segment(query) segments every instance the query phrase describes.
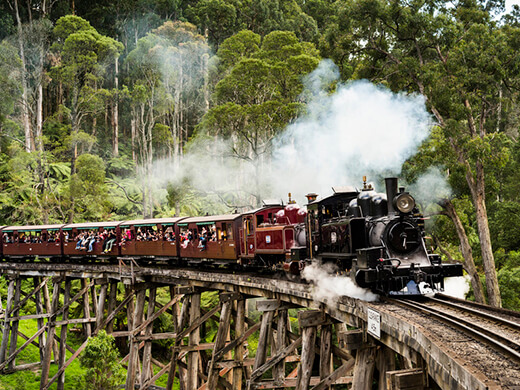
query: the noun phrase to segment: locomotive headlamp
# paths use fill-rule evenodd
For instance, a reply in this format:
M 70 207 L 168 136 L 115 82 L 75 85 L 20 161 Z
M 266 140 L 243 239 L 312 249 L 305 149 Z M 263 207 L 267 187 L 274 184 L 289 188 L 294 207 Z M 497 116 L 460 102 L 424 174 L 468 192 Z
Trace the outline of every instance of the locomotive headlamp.
M 408 193 L 404 192 L 399 194 L 394 198 L 394 204 L 397 209 L 401 212 L 404 213 L 408 213 L 412 211 L 415 206 L 415 201 L 413 197 Z

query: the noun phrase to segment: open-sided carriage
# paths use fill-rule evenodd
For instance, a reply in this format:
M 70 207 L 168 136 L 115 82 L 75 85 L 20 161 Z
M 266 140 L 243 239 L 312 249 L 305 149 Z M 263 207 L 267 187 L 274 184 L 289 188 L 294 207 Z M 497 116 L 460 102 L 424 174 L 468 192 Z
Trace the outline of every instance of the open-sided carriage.
M 122 222 L 120 226 L 121 234 L 121 255 L 132 257 L 136 259 L 167 260 L 178 257 L 178 242 L 177 237 L 178 231 L 177 222 L 184 218 L 175 218 L 145 219 L 131 220 Z
M 90 222 L 88 223 L 78 223 L 65 225 L 62 227 L 63 235 L 63 251 L 64 257 L 72 259 L 85 257 L 90 258 L 117 256 L 121 255 L 119 243 L 120 239 L 120 230 L 119 226 L 121 222 Z
M 9 260 L 32 259 L 38 258 L 49 259 L 61 258 L 62 254 L 62 245 L 63 241 L 62 230 L 63 224 L 53 224 L 49 225 L 43 225 L 7 226 L 2 228 L 2 247 L 4 257 Z

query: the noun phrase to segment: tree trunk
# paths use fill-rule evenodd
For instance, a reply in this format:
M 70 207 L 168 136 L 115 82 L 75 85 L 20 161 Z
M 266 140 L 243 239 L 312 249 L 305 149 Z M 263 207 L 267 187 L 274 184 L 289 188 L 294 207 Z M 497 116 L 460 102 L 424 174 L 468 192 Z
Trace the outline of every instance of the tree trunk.
M 18 36 L 19 52 L 22 65 L 21 79 L 22 83 L 22 119 L 25 137 L 25 147 L 27 152 L 30 152 L 34 150 L 34 145 L 32 141 L 32 134 L 30 124 L 29 112 L 28 97 L 28 87 L 26 71 L 27 67 L 25 55 L 23 31 L 18 5 L 18 0 L 14 0 L 14 7 L 17 23 Z
M 181 136 L 180 151 L 180 155 L 184 154 L 183 153 L 183 144 L 184 146 L 183 139 L 187 142 L 188 138 L 188 127 L 186 123 L 184 123 L 184 105 L 181 97 L 181 93 L 184 89 L 184 76 L 185 78 L 184 69 L 184 61 L 181 52 L 179 55 L 179 79 L 176 92 L 177 96 L 176 100 L 178 104 L 177 108 L 178 112 L 178 127 L 181 134 L 185 134 Z
M 76 136 L 79 131 L 80 122 L 78 112 L 78 91 L 73 87 L 72 96 L 72 101 L 70 113 L 71 128 L 71 132 L 74 140 L 71 152 L 71 171 L 70 179 L 71 181 L 76 172 L 76 160 L 78 155 L 77 138 Z M 72 191 L 70 191 L 70 206 L 68 222 L 73 223 L 75 212 L 74 210 L 75 206 L 75 197 Z
M 481 253 L 486 279 L 487 294 L 489 305 L 496 307 L 502 307 L 501 299 L 497 275 L 491 241 L 485 199 L 484 169 L 481 163 L 477 162 L 476 186 L 473 192 L 475 196 L 473 198 L 475 210 L 481 249 Z
M 37 161 L 37 169 L 39 181 L 39 192 L 43 195 L 45 191 L 45 176 L 43 170 L 43 157 L 44 159 L 43 150 L 42 128 L 43 124 L 43 87 L 42 83 L 43 69 L 43 57 L 44 55 L 43 50 L 40 50 L 40 71 L 39 73 L 40 77 L 38 89 L 36 112 L 36 124 L 35 141 L 36 149 L 38 154 Z M 48 212 L 45 206 L 44 208 L 43 206 L 42 211 L 44 222 L 47 223 L 48 217 Z
M 183 77 L 182 70 L 181 66 L 179 72 L 180 72 L 179 77 L 174 94 L 174 105 L 173 122 L 174 132 L 177 134 L 178 138 L 176 141 L 178 143 L 177 146 L 178 156 L 182 155 L 183 141 L 184 137 L 181 114 L 182 110 L 181 102 L 182 78 Z
M 115 60 L 115 71 L 114 84 L 114 88 L 116 92 L 116 95 L 113 101 L 112 119 L 113 141 L 113 156 L 116 157 L 119 155 L 119 132 L 118 109 L 118 94 L 117 96 L 118 90 L 119 78 L 119 74 L 118 57 Z
M 204 82 L 203 85 L 204 107 L 204 113 L 208 112 L 209 110 L 210 103 L 209 98 L 209 94 L 208 79 L 209 81 L 208 62 L 209 56 L 208 54 L 204 54 L 202 60 L 202 66 L 203 78 Z
M 36 148 L 40 154 L 43 152 L 42 128 L 43 124 L 43 86 L 41 80 L 40 80 L 38 88 L 37 102 L 36 113 L 36 130 L 35 132 Z M 41 61 L 43 61 L 43 52 L 40 52 L 41 57 Z M 40 75 L 43 76 L 43 63 Z
M 447 215 L 453 222 L 461 244 L 460 246 L 461 252 L 464 258 L 464 268 L 470 276 L 476 302 L 485 303 L 484 293 L 474 261 L 472 253 L 472 249 L 469 243 L 469 241 L 463 225 L 453 204 L 450 200 L 446 199 L 441 204 Z
M 485 191 L 484 168 L 481 162 L 477 160 L 475 168 L 476 174 L 474 177 L 468 161 L 464 159 L 459 150 L 459 161 L 465 162 L 465 175 L 472 197 L 472 201 L 475 208 L 477 225 L 481 249 L 481 253 L 486 280 L 487 294 L 489 305 L 496 307 L 501 307 L 501 300 L 491 241 L 485 199 Z
M 59 82 L 58 91 L 56 104 L 56 108 L 58 108 L 63 102 L 63 85 L 61 81 Z M 62 110 L 58 110 L 58 119 L 61 123 L 63 119 Z
M 132 118 L 131 121 L 131 140 L 132 158 L 135 164 L 136 162 L 137 164 L 137 158 L 135 145 L 136 131 L 136 122 L 135 118 Z
M 154 204 L 153 196 L 152 180 L 153 152 L 153 130 L 155 122 L 155 118 L 153 112 L 153 101 L 150 101 L 149 109 L 149 120 L 147 126 L 146 144 L 144 148 L 147 148 L 146 157 L 145 161 L 142 162 L 145 166 L 145 171 L 146 173 L 145 178 L 147 197 L 147 206 L 150 208 L 146 212 L 145 218 L 153 218 L 153 202 Z
M 92 119 L 92 137 L 96 138 L 97 136 L 97 117 L 94 113 L 94 115 Z M 94 146 L 94 143 L 90 143 L 92 144 L 89 144 L 87 149 L 87 153 L 91 153 L 92 150 Z M 82 147 L 82 155 L 84 152 L 84 147 Z

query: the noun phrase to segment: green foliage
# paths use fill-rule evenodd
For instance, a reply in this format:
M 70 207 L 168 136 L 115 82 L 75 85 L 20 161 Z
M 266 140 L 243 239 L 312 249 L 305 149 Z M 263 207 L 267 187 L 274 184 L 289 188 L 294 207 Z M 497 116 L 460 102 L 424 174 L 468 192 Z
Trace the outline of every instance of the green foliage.
M 242 31 L 223 42 L 217 55 L 223 57 L 220 66 L 225 76 L 216 84 L 214 98 L 217 104 L 209 110 L 203 118 L 198 128 L 198 136 L 220 136 L 232 140 L 228 154 L 240 160 L 254 165 L 258 177 L 260 166 L 259 161 L 262 156 L 270 154 L 272 140 L 298 115 L 301 109 L 301 104 L 298 100 L 303 90 L 302 78 L 317 67 L 319 60 L 319 55 L 313 44 L 299 41 L 294 33 L 285 31 L 273 31 L 262 39 L 250 31 Z M 255 182 L 252 190 L 258 204 L 261 196 L 259 185 Z
M 65 42 L 68 37 L 72 34 L 82 31 L 93 31 L 94 29 L 87 20 L 77 16 L 73 15 L 68 15 L 61 18 L 57 21 L 54 29 L 54 33 L 57 39 L 57 44 Z
M 520 227 L 520 205 L 518 202 L 510 201 L 505 201 L 503 202 L 494 202 L 489 212 L 490 216 L 490 228 L 493 241 L 498 248 L 502 248 L 506 251 L 518 249 L 520 248 L 520 238 L 518 234 Z
M 103 65 L 108 63 L 118 56 L 123 47 L 121 43 L 100 34 L 86 21 L 76 16 L 69 15 L 59 19 L 54 30 L 54 33 L 58 39 L 57 43 L 52 48 L 60 54 L 62 59 L 61 65 L 55 67 L 53 73 L 57 79 L 72 86 L 77 94 L 85 86 L 99 79 L 103 71 Z M 94 91 L 89 91 L 90 94 Z
M 518 253 L 516 253 L 516 264 L 511 266 L 507 266 L 503 268 L 498 271 L 498 276 L 500 287 L 503 305 L 506 308 L 517 311 L 520 311 L 520 298 L 518 294 L 520 287 L 520 265 Z
M 208 30 L 209 39 L 217 48 L 224 41 L 241 30 L 248 29 L 262 36 L 277 30 L 285 30 L 293 32 L 299 39 L 313 41 L 317 35 L 317 25 L 313 17 L 304 12 L 297 1 L 293 0 L 248 0 L 244 1 L 232 0 L 201 0 L 189 6 L 186 13 L 188 18 L 196 24 L 203 30 Z
M 200 108 L 204 94 L 199 93 L 204 86 L 204 73 L 209 54 L 209 48 L 203 36 L 198 34 L 194 25 L 188 23 L 171 21 L 165 23 L 138 41 L 135 49 L 130 52 L 126 60 L 129 70 L 128 96 L 132 105 L 132 114 L 139 129 L 138 143 L 149 151 L 140 158 L 145 161 L 153 151 L 160 156 L 168 155 L 182 146 L 186 140 L 184 134 L 178 130 L 179 125 L 184 127 L 189 135 L 202 114 Z M 157 123 L 159 115 L 169 120 L 162 123 Z
M 0 376 L 0 389 L 11 390 L 36 390 L 40 389 L 40 376 L 38 371 L 34 371 L 27 370 Z M 77 390 L 80 379 L 85 375 L 85 370 L 81 368 L 78 360 L 74 360 L 67 369 L 66 374 L 65 390 Z M 23 349 L 17 357 L 17 364 L 21 364 L 36 363 L 40 362 L 40 358 L 39 349 L 34 345 L 30 344 L 24 349 Z M 31 335 L 36 333 L 38 329 L 36 320 L 25 320 L 20 322 L 19 327 L 20 332 Z M 81 340 L 79 344 L 72 333 L 67 340 L 67 344 L 75 349 L 80 348 Z M 0 281 L 0 289 L 1 295 L 4 299 L 3 303 L 4 307 L 7 288 L 5 284 L 5 280 L 3 277 Z M 51 365 L 50 376 L 55 375 L 58 369 L 57 365 Z M 17 346 L 21 347 L 26 340 L 19 336 Z M 33 310 L 30 313 L 34 313 L 34 308 L 26 307 L 26 310 Z M 67 350 L 67 359 L 72 355 Z M 23 287 L 30 289 L 34 286 L 25 286 Z M 29 314 L 29 312 L 22 310 L 22 313 Z
M 72 133 L 69 143 L 74 148 L 80 143 L 85 141 L 84 137 L 78 139 L 78 132 L 86 114 L 99 112 L 103 107 L 104 99 L 110 96 L 110 92 L 98 86 L 101 81 L 107 65 L 112 63 L 123 49 L 123 45 L 112 38 L 101 35 L 85 20 L 77 16 L 70 15 L 60 18 L 56 23 L 54 33 L 57 39 L 52 47 L 56 55 L 60 57 L 60 63 L 52 68 L 51 75 L 58 81 L 66 85 L 69 89 L 64 110 L 68 115 L 70 121 Z
M 242 59 L 246 58 L 250 58 L 260 49 L 261 37 L 253 32 L 248 30 L 243 30 L 225 40 L 219 47 L 218 53 L 217 53 L 222 72 L 236 64 Z
M 82 154 L 76 161 L 78 174 L 77 174 L 79 179 L 84 182 L 87 188 L 87 191 L 91 191 L 93 187 L 99 186 L 103 184 L 105 179 L 105 166 L 103 160 L 98 156 L 87 154 Z
M 196 195 L 196 192 L 191 188 L 188 180 L 184 180 L 181 184 L 168 183 L 167 188 L 168 195 L 167 196 L 168 205 L 175 210 L 175 216 L 191 216 L 202 215 L 202 199 Z
M 114 176 L 127 176 L 131 174 L 131 173 L 135 171 L 135 163 L 132 159 L 124 155 L 120 155 L 122 156 L 112 158 L 107 161 L 107 173 Z
M 2 40 L 6 38 L 10 35 L 14 34 L 15 31 L 14 20 L 12 16 L 4 10 L 3 10 L 1 11 L 0 12 L 0 40 Z
M 237 13 L 236 5 L 229 1 L 223 0 L 201 0 L 193 7 L 188 8 L 188 14 L 195 23 L 202 26 L 207 29 L 214 43 L 218 44 L 233 34 L 238 28 Z
M 74 206 L 86 221 L 90 221 L 106 219 L 108 214 L 112 207 L 110 200 L 106 198 L 105 173 L 105 165 L 103 160 L 98 156 L 87 154 L 82 154 L 76 161 L 76 165 L 77 173 L 71 176 L 69 187 L 70 194 L 76 199 Z
M 120 358 L 115 345 L 115 339 L 103 330 L 95 337 L 92 337 L 80 357 L 81 366 L 86 368 L 83 389 L 112 390 L 118 389 L 120 385 L 124 382 L 124 371 L 119 362 Z

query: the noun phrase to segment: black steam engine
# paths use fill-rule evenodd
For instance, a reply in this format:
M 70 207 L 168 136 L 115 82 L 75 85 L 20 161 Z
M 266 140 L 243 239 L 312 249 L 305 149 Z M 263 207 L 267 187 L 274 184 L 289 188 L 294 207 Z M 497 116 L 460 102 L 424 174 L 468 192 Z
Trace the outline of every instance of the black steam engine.
M 341 272 L 351 275 L 359 286 L 368 288 L 376 292 L 391 295 L 416 295 L 423 294 L 427 286 L 435 291 L 443 290 L 445 277 L 462 275 L 462 266 L 458 264 L 442 264 L 438 254 L 430 254 L 425 246 L 424 219 L 417 209 L 414 198 L 402 188 L 398 189 L 398 182 L 396 178 L 386 178 L 386 195 L 376 193 L 372 187 L 365 184 L 361 191 L 351 187 L 334 188 L 334 194 L 317 202 L 315 194 L 308 194 L 307 238 L 306 255 L 311 259 L 316 258 L 322 261 L 335 263 Z M 301 247 L 300 252 L 293 250 L 294 258 L 302 257 Z

